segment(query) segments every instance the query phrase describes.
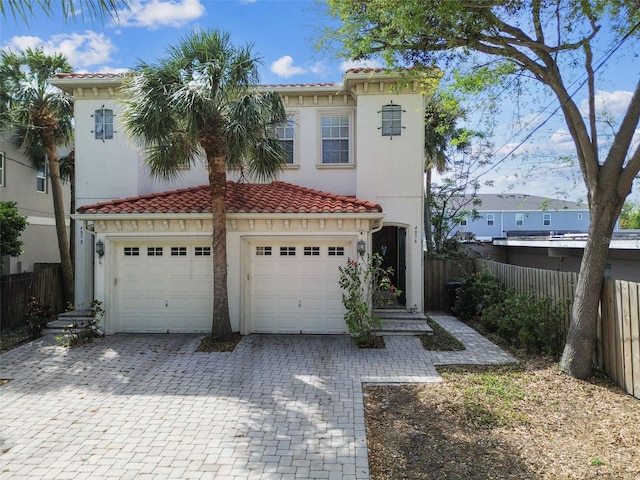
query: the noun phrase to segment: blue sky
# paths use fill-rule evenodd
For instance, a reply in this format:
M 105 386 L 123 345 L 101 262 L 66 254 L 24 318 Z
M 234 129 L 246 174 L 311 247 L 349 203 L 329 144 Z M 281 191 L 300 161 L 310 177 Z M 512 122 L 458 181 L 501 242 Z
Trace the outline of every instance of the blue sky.
M 103 23 L 87 21 L 78 18 L 65 23 L 60 14 L 51 18 L 41 17 L 30 19 L 27 26 L 10 18 L 3 20 L 0 35 L 0 47 L 22 48 L 35 45 L 65 53 L 77 72 L 117 72 L 132 68 L 141 59 L 150 63 L 163 56 L 167 46 L 175 43 L 195 28 L 214 28 L 231 33 L 231 40 L 237 44 L 253 43 L 254 52 L 262 57 L 261 82 L 267 84 L 329 82 L 340 82 L 343 71 L 351 66 L 315 50 L 314 43 L 321 21 L 317 3 L 312 0 L 142 0 L 132 0 L 131 11 L 120 13 L 118 23 L 108 20 Z
M 346 69 L 356 66 L 383 66 L 378 62 L 357 65 L 337 59 L 329 52 L 318 52 L 313 45 L 319 34 L 318 29 L 329 22 L 315 0 L 130 0 L 131 10 L 120 13 L 118 24 L 108 19 L 103 23 L 78 18 L 66 21 L 59 14 L 49 18 L 42 15 L 29 19 L 28 25 L 9 17 L 0 21 L 0 49 L 11 48 L 15 50 L 36 46 L 64 53 L 77 72 L 120 72 L 134 67 L 139 60 L 152 62 L 163 56 L 167 47 L 195 28 L 216 28 L 230 33 L 233 42 L 238 44 L 253 43 L 255 52 L 262 57 L 261 80 L 262 84 L 340 82 Z M 526 164 L 519 158 L 503 162 L 484 178 L 494 180 L 494 186 L 480 191 L 500 193 L 510 191 L 556 197 L 565 191 L 569 200 L 585 199 L 584 188 L 579 185 L 575 189 L 567 178 L 567 172 L 553 169 L 558 155 L 571 154 L 575 151 L 562 118 L 557 114 L 516 152 L 526 156 Z M 521 142 L 558 105 L 553 98 L 532 91 L 515 105 L 510 97 L 503 100 L 504 111 L 495 128 L 495 158 L 499 160 Z M 624 46 L 598 73 L 598 104 L 614 118 L 621 118 L 640 74 L 640 63 L 632 46 Z M 597 60 L 604 55 L 609 47 L 605 43 L 593 52 Z M 575 97 L 580 105 L 585 99 L 584 92 L 578 92 Z M 529 177 L 524 174 L 532 167 L 537 174 Z M 633 200 L 640 201 L 640 196 L 636 193 Z

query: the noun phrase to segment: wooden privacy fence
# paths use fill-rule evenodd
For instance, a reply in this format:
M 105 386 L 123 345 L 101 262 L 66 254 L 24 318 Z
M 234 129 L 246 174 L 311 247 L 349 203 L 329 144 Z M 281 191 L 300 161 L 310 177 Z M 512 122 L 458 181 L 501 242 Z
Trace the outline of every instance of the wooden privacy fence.
M 600 304 L 600 316 L 598 320 L 596 353 L 598 366 L 606 372 L 609 377 L 628 393 L 640 399 L 640 284 L 626 281 L 605 279 Z M 465 272 L 471 273 L 486 268 L 507 288 L 511 288 L 520 293 L 530 293 L 539 298 L 551 297 L 557 303 L 566 303 L 571 307 L 575 296 L 578 274 L 571 272 L 560 272 L 510 265 L 477 258 L 474 265 L 466 264 L 459 260 L 430 260 L 425 261 L 425 304 L 427 309 L 448 310 L 447 282 L 463 278 Z M 565 321 L 565 333 L 568 329 L 569 313 Z
M 447 282 L 462 280 L 467 274 L 475 272 L 476 266 L 474 259 L 441 260 L 442 259 L 425 259 L 425 275 L 424 288 L 425 310 L 436 310 L 449 311 L 449 294 L 446 286 Z
M 23 325 L 23 319 L 27 310 L 26 305 L 30 297 L 36 297 L 41 304 L 51 306 L 56 314 L 65 310 L 60 264 L 46 267 L 32 272 L 0 276 L 0 330 Z
M 601 314 L 598 325 L 598 363 L 612 380 L 627 392 L 640 400 L 640 284 L 626 281 L 606 279 L 603 288 L 603 292 L 601 300 Z

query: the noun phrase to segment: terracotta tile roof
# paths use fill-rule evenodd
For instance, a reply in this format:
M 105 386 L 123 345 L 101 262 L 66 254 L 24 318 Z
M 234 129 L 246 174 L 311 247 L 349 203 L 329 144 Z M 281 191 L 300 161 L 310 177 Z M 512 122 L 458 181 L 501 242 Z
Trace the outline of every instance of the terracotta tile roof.
M 69 73 L 58 73 L 53 76 L 54 78 L 61 79 L 69 78 L 70 79 L 92 79 L 96 78 L 101 79 L 117 79 L 119 78 L 124 79 L 127 73 L 79 73 L 71 72 Z
M 381 68 L 380 68 L 358 67 L 360 68 L 354 68 L 348 69 L 346 73 L 383 73 L 388 71 L 388 69 L 382 68 Z
M 226 213 L 359 213 L 382 212 L 382 207 L 375 203 L 359 200 L 352 196 L 337 195 L 278 181 L 268 184 L 248 184 L 232 182 L 227 183 Z M 200 186 L 121 199 L 84 206 L 77 209 L 78 213 L 90 214 L 195 213 L 211 212 L 211 197 L 208 185 Z

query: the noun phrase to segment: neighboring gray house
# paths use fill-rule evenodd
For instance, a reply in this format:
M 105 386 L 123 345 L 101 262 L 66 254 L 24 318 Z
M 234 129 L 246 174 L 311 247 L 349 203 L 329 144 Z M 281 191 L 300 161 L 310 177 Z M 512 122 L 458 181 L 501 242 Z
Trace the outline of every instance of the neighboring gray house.
M 32 166 L 30 161 L 17 151 L 15 146 L 4 138 L 0 138 L 0 201 L 16 201 L 20 214 L 27 217 L 28 225 L 21 237 L 23 244 L 23 255 L 16 257 L 0 256 L 3 267 L 2 274 L 22 273 L 32 271 L 36 263 L 60 263 L 53 209 L 53 204 L 49 177 L 46 171 L 39 171 Z M 63 183 L 65 211 L 68 216 L 70 203 L 70 187 L 68 183 Z
M 516 235 L 536 235 L 554 233 L 578 233 L 588 231 L 590 213 L 587 205 L 575 202 L 560 200 L 525 194 L 479 194 L 475 196 L 483 203 L 475 207 L 481 218 L 474 220 L 470 216 L 458 227 L 452 231 L 451 236 L 457 233 L 464 234 L 472 233 L 477 240 L 488 241 L 497 237 L 506 237 Z M 468 209 L 473 208 L 470 204 Z

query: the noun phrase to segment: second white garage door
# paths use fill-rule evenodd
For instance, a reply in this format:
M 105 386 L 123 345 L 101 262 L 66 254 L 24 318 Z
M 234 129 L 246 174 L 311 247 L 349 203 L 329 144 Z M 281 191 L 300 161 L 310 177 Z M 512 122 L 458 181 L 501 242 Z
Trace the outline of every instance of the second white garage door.
M 346 263 L 350 246 L 349 242 L 331 242 L 316 240 L 289 242 L 282 240 L 251 243 L 250 299 L 249 304 L 251 322 L 249 331 L 257 333 L 292 333 L 337 334 L 346 332 L 346 327 L 343 317 L 342 292 L 338 284 L 339 278 L 339 267 Z

